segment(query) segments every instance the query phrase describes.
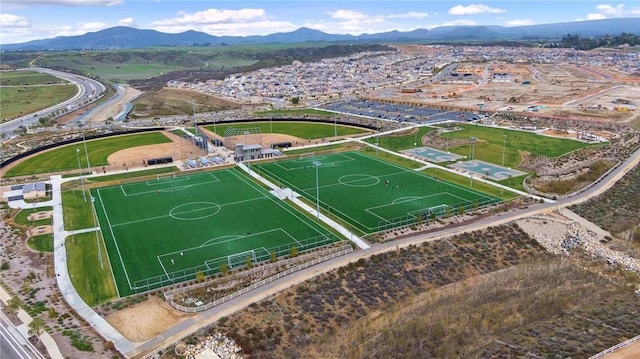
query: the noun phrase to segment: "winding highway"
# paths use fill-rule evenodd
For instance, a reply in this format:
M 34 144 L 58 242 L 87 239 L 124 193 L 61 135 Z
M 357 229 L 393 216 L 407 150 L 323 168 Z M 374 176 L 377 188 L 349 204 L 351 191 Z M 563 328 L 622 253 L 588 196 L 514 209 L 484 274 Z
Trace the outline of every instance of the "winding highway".
M 34 71 L 48 74 L 60 78 L 76 85 L 79 91 L 71 98 L 65 101 L 43 110 L 38 111 L 0 124 L 0 134 L 5 134 L 6 138 L 11 137 L 16 129 L 22 126 L 27 126 L 38 122 L 41 117 L 49 116 L 53 112 L 63 109 L 68 108 L 76 109 L 95 101 L 105 94 L 106 88 L 103 84 L 95 80 L 79 75 L 67 73 L 45 68 L 34 67 L 27 70 Z

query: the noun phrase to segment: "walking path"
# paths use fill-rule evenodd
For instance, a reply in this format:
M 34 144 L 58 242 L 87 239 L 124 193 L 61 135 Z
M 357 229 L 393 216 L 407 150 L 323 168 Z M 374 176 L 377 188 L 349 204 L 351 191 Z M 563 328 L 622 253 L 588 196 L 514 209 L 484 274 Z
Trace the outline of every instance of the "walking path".
M 67 265 L 67 252 L 64 244 L 66 237 L 75 234 L 92 232 L 100 229 L 98 228 L 88 228 L 72 231 L 66 231 L 64 227 L 61 186 L 63 182 L 78 179 L 76 178 L 67 178 L 63 179 L 61 175 L 50 176 L 52 198 L 50 201 L 38 203 L 38 206 L 51 206 L 53 210 L 54 259 L 54 266 L 57 284 L 60 291 L 69 305 L 83 318 L 105 339 L 112 342 L 120 352 L 125 353 L 135 348 L 137 344 L 128 340 L 107 322 L 104 318 L 99 315 L 83 301 L 72 284 L 69 275 Z M 30 208 L 34 204 L 28 204 L 23 201 L 12 201 L 9 205 L 13 208 Z

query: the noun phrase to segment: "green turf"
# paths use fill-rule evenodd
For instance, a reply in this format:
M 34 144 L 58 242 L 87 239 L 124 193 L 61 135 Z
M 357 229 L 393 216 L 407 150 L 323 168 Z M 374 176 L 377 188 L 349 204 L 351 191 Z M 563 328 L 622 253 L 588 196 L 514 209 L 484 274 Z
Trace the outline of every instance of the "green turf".
M 461 206 L 468 210 L 475 208 L 483 202 L 492 203 L 499 202 L 497 198 L 436 179 L 406 168 L 397 166 L 360 152 L 347 152 L 338 154 L 320 155 L 309 158 L 301 158 L 256 165 L 255 169 L 265 176 L 292 189 L 306 198 L 312 203 L 316 203 L 318 197 L 316 193 L 319 188 L 320 206 L 351 224 L 364 233 L 371 233 L 401 225 L 409 224 L 435 212 L 438 216 L 455 214 Z M 447 205 L 453 213 L 447 211 L 443 204 Z M 316 177 L 319 183 L 316 187 Z
M 80 167 L 87 168 L 84 143 L 80 142 L 41 153 L 18 164 L 7 171 L 6 177 L 10 177 L 34 174 L 56 172 L 61 171 L 78 169 L 78 157 L 80 162 Z M 95 140 L 86 142 L 90 165 L 94 168 L 100 166 L 109 165 L 107 159 L 109 155 L 123 149 L 140 146 L 170 142 L 170 139 L 160 132 L 147 133 L 119 136 Z
M 94 218 L 92 214 L 90 196 L 89 192 L 85 190 L 86 198 L 86 202 L 81 191 L 62 191 L 62 197 L 64 226 L 65 230 L 76 230 L 95 227 Z
M 278 248 L 278 256 L 289 254 L 291 244 L 296 246 L 300 252 L 304 249 L 304 241 L 325 235 L 330 243 L 336 240 L 328 231 L 251 181 L 239 169 L 235 168 L 135 183 L 91 190 L 96 199 L 95 204 L 119 291 L 123 295 L 194 278 L 198 271 L 202 271 L 205 275 L 218 273 L 222 262 L 227 263 L 227 256 L 251 250 L 269 261 L 271 248 Z
M 468 139 L 472 137 L 478 138 L 478 142 L 474 146 L 466 145 L 449 148 L 451 152 L 468 157 L 473 153 L 473 158 L 496 164 L 502 164 L 503 145 L 505 141 L 503 135 L 507 135 L 505 150 L 504 167 L 517 167 L 521 160 L 518 150 L 526 151 L 535 154 L 551 157 L 558 157 L 567 153 L 592 145 L 569 139 L 563 139 L 539 135 L 529 132 L 474 125 L 460 125 L 464 130 L 445 133 L 441 137 L 448 138 L 461 138 Z
M 52 253 L 53 251 L 53 233 L 48 233 L 50 234 L 46 234 L 30 237 L 27 241 L 27 245 L 33 250 L 41 252 Z
M 102 239 L 98 231 L 98 238 L 95 231 L 66 237 L 65 244 L 67 252 L 67 265 L 72 284 L 82 299 L 90 306 L 94 306 L 117 297 L 117 293 L 112 274 L 110 265 Z M 102 257 L 102 266 L 100 262 L 98 248 Z
M 321 123 L 299 122 L 279 122 L 275 121 L 271 122 L 259 122 L 241 123 L 225 124 L 215 125 L 216 133 L 221 136 L 224 136 L 226 129 L 232 127 L 237 129 L 252 128 L 260 128 L 263 134 L 274 133 L 285 134 L 305 139 L 316 139 L 334 137 L 336 130 L 338 136 L 354 135 L 368 133 L 364 129 L 353 127 Z M 214 132 L 214 125 L 204 127 L 210 131 Z
M 132 171 L 123 173 L 87 178 L 88 183 L 95 182 L 107 182 L 134 178 L 168 173 L 179 172 L 180 170 L 174 166 L 166 167 L 155 168 L 147 170 L 137 171 Z

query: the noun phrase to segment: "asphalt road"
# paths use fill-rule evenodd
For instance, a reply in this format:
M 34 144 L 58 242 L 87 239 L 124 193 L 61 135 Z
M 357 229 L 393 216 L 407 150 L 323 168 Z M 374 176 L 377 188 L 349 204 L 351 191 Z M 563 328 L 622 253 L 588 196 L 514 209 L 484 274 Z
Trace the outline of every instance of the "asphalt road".
M 105 87 L 102 83 L 80 75 L 66 73 L 44 68 L 29 68 L 29 71 L 35 71 L 52 75 L 70 82 L 76 85 L 78 90 L 75 96 L 70 99 L 43 110 L 0 124 L 0 133 L 4 133 L 7 138 L 12 136 L 15 130 L 22 126 L 26 126 L 38 122 L 39 118 L 47 116 L 53 112 L 70 106 L 74 109 L 81 108 L 83 102 L 89 103 L 98 99 L 100 95 L 106 91 Z
M 0 313 L 0 359 L 39 359 L 44 357 L 38 353 L 37 353 L 31 344 L 27 344 L 26 340 L 19 334 L 13 325 L 3 313 Z

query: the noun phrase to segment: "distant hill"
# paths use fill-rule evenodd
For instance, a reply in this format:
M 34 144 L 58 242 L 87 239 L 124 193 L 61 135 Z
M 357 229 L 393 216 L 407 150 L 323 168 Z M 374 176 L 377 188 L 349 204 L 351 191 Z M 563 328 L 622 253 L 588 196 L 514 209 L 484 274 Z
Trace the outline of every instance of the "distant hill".
M 312 41 L 317 42 L 390 42 L 413 41 L 438 42 L 449 41 L 505 41 L 558 39 L 567 34 L 586 36 L 617 35 L 623 32 L 640 34 L 640 18 L 619 18 L 598 20 L 513 27 L 491 26 L 450 26 L 431 29 L 419 29 L 408 32 L 395 31 L 373 34 L 363 34 L 358 36 L 330 34 L 304 27 L 289 33 L 276 33 L 263 36 L 214 36 L 201 32 L 191 31 L 175 34 L 164 33 L 153 30 L 146 30 L 127 27 L 115 27 L 82 35 L 30 41 L 25 43 L 0 45 L 2 51 L 24 51 L 138 48 L 162 46 L 196 46 L 229 45 L 253 43 L 296 43 Z

